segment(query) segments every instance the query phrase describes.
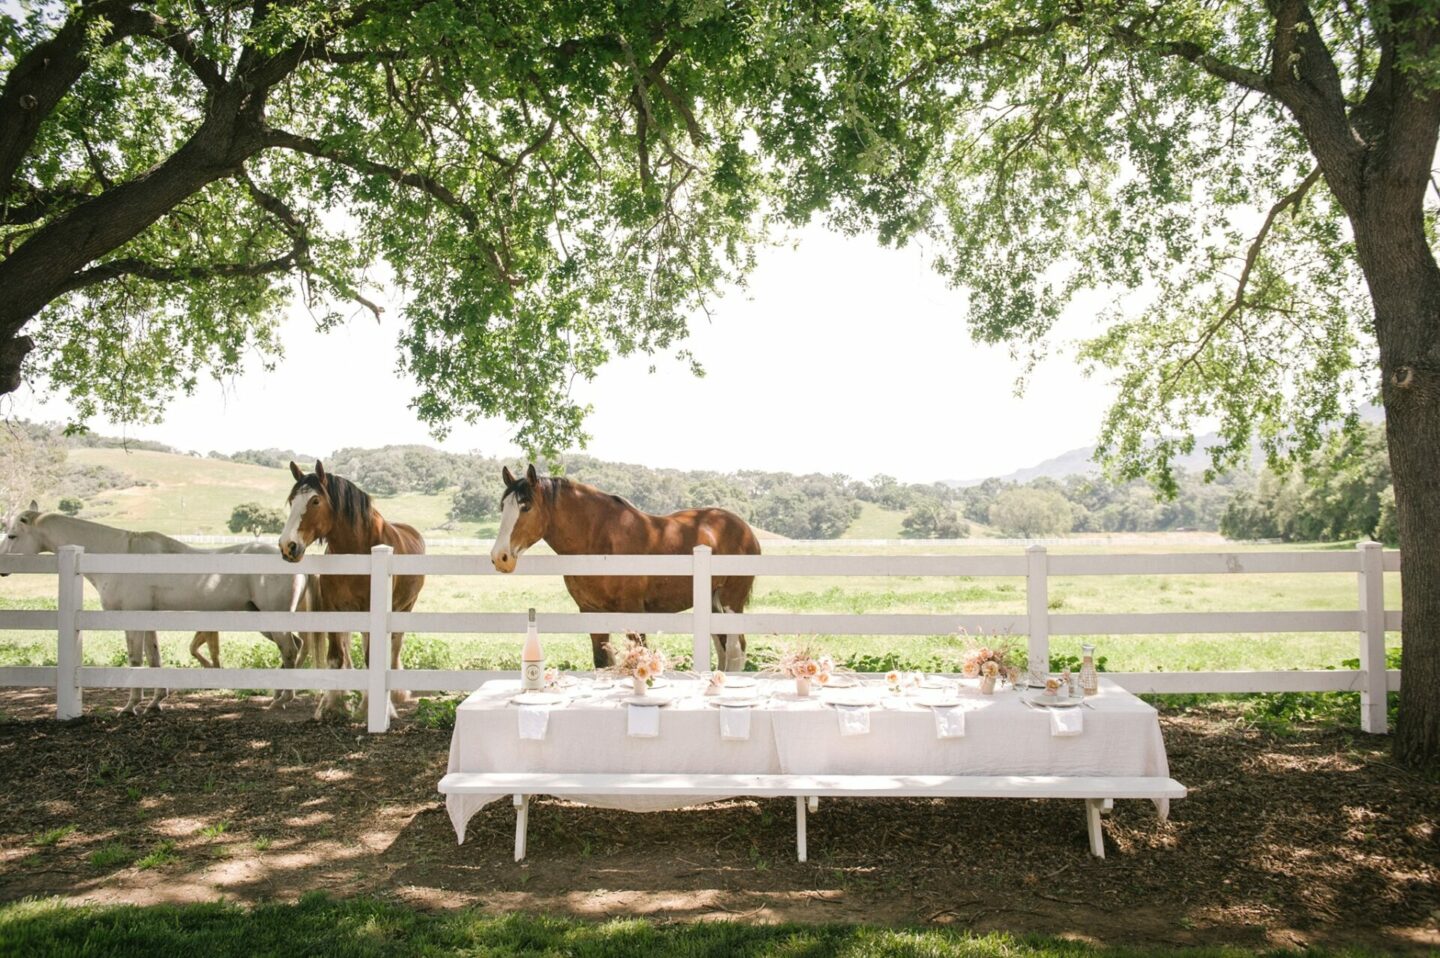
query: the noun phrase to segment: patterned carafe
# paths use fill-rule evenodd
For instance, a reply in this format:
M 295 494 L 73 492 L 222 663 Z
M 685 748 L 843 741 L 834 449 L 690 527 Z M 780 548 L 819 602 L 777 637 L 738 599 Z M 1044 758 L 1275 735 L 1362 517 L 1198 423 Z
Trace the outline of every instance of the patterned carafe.
M 1094 646 L 1090 644 L 1082 644 L 1082 661 L 1079 676 L 1079 683 L 1084 695 L 1092 695 L 1098 693 L 1098 676 L 1094 661 Z

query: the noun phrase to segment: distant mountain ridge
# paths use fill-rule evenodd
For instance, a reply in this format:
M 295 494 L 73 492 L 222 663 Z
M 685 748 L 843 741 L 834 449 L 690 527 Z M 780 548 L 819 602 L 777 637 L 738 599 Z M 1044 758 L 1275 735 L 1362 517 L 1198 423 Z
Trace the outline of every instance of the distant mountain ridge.
M 1071 475 L 1098 475 L 1100 470 L 1093 460 L 1096 446 L 1090 445 L 1072 449 L 1031 466 L 1022 468 L 997 478 L 1003 482 L 1026 483 L 1042 477 L 1061 479 Z M 1188 472 L 1201 472 L 1211 464 L 1206 449 L 1219 443 L 1218 433 L 1210 432 L 1197 438 L 1197 452 L 1176 458 L 1176 464 Z M 1377 423 L 1384 421 L 1383 407 L 1367 404 L 1360 408 L 1361 421 Z M 991 477 L 952 479 L 940 480 L 943 484 L 956 488 L 964 488 L 977 485 Z M 1252 465 L 1258 469 L 1263 463 L 1263 454 L 1257 449 L 1252 456 Z

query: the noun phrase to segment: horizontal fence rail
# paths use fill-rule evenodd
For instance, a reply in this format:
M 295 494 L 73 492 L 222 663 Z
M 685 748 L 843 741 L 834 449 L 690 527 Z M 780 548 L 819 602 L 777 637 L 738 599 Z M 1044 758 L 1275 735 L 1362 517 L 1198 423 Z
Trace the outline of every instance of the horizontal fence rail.
M 1401 612 L 1384 608 L 1384 574 L 1401 569 L 1401 554 L 1364 542 L 1353 551 L 1294 552 L 1051 555 L 1039 544 L 1013 555 L 714 555 L 704 546 L 687 555 L 525 555 L 513 574 L 532 576 L 636 576 L 689 578 L 697 603 L 684 613 L 541 613 L 536 620 L 543 633 L 691 633 L 696 670 L 709 667 L 711 634 L 864 635 L 905 636 L 987 632 L 1026 636 L 1030 661 L 1048 663 L 1050 636 L 1172 634 L 1356 632 L 1360 669 L 1326 670 L 1106 673 L 1108 677 L 1130 691 L 1152 693 L 1359 692 L 1363 728 L 1371 733 L 1386 730 L 1385 694 L 1399 688 L 1399 671 L 1385 669 L 1385 632 L 1401 630 Z M 518 612 L 399 612 L 388 607 L 394 575 L 494 576 L 499 574 L 486 555 L 397 555 L 383 545 L 368 555 L 314 555 L 289 564 L 275 555 L 200 553 L 153 555 L 88 554 L 67 546 L 58 555 L 0 556 L 0 573 L 56 576 L 56 610 L 0 610 L 0 629 L 56 633 L 57 666 L 0 668 L 0 687 L 54 687 L 59 719 L 79 716 L 82 688 L 189 688 L 363 691 L 369 694 L 368 724 L 372 732 L 387 729 L 386 690 L 469 691 L 510 671 L 388 669 L 388 632 L 521 634 L 527 616 Z M 954 613 L 747 613 L 712 609 L 709 599 L 716 576 L 919 577 L 1024 577 L 1024 615 Z M 1080 576 L 1287 574 L 1354 574 L 1357 582 L 1357 609 L 1334 611 L 1055 613 L 1048 608 L 1051 579 Z M 365 668 L 249 669 L 94 667 L 81 664 L 81 634 L 96 630 L 366 633 L 372 653 Z M 83 609 L 86 577 L 119 576 L 235 575 L 364 577 L 370 582 L 371 609 L 350 612 Z

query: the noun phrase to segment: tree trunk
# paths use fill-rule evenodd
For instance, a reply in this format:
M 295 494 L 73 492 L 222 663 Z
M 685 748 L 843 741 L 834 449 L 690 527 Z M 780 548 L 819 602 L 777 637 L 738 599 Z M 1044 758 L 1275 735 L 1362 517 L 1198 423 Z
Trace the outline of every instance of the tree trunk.
M 1404 648 L 1401 702 L 1394 746 L 1397 759 L 1411 767 L 1440 768 L 1440 551 L 1434 547 L 1440 540 L 1440 271 L 1419 227 L 1419 216 L 1399 215 L 1392 197 L 1360 220 L 1356 230 L 1357 251 L 1374 303 L 1383 382 L 1382 391 L 1403 561 L 1401 570 Z

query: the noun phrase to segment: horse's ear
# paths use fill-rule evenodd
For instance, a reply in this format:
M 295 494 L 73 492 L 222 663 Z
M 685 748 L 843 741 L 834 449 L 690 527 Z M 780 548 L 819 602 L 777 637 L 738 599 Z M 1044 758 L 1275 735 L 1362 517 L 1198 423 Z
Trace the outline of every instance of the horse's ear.
M 316 460 L 315 465 L 315 474 L 322 485 L 322 488 L 326 483 L 326 475 L 323 464 L 320 460 Z
M 303 480 L 304 476 L 303 470 L 293 461 L 290 461 L 289 467 L 293 477 L 298 482 Z
M 533 463 L 528 466 L 527 473 L 527 478 L 533 487 L 538 485 L 538 473 Z
M 516 481 L 513 474 L 507 465 L 502 467 L 502 478 L 507 488 L 514 486 Z
M 39 511 L 39 507 L 38 503 L 34 498 L 29 502 L 28 511 L 37 512 Z

